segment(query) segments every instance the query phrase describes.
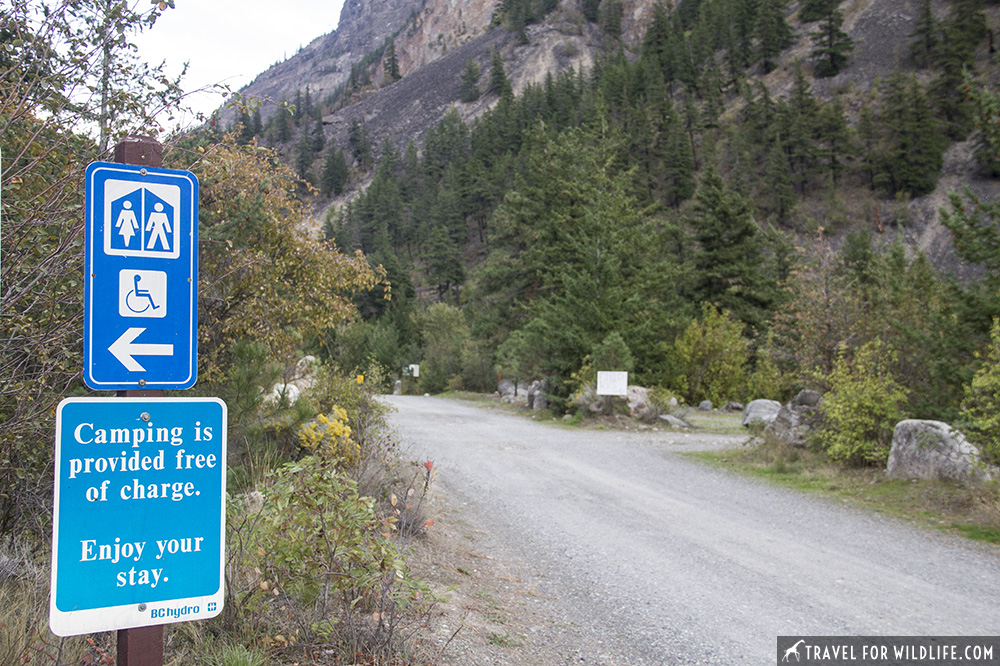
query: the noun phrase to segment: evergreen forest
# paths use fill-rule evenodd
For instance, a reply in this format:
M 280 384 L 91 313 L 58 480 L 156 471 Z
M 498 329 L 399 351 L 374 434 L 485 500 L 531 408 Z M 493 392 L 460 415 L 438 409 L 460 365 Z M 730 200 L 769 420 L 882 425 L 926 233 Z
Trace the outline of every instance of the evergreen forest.
M 843 11 L 836 1 L 690 0 L 655 7 L 637 54 L 626 51 L 620 39 L 620 2 L 584 2 L 584 16 L 602 29 L 605 43 L 592 70 L 564 72 L 514 94 L 497 51 L 486 69 L 471 61 L 461 77 L 462 100 L 495 99 L 487 113 L 467 123 L 456 106 L 418 145 L 381 143 L 356 121 L 346 145 L 321 145 L 308 139 L 325 109 L 305 99 L 305 108 L 319 109 L 285 132 L 301 177 L 318 188 L 319 199 L 350 192 L 328 210 L 322 234 L 344 248 L 359 249 L 389 276 L 392 299 L 361 297 L 361 317 L 328 333 L 322 345 L 346 369 L 381 368 L 389 376 L 411 363 L 421 363 L 421 391 L 494 391 L 498 375 L 524 382 L 545 377 L 553 410 L 572 411 L 575 397 L 589 388 L 607 345 L 623 345 L 631 383 L 658 387 L 692 404 L 769 398 L 786 401 L 804 386 L 827 391 L 837 367 L 852 367 L 859 351 L 876 353 L 878 370 L 906 390 L 898 413 L 957 422 L 968 412 L 970 381 L 983 370 L 992 321 L 1000 312 L 993 261 L 996 242 L 969 229 L 994 229 L 987 209 L 970 192 L 957 191 L 942 218 L 956 236 L 957 264 L 935 267 L 913 246 L 908 203 L 936 189 L 946 149 L 960 141 L 974 147 L 976 173 L 988 179 L 996 175 L 995 101 L 989 83 L 996 75 L 986 18 L 996 3 L 954 0 L 943 15 L 923 0 L 900 69 L 883 73 L 865 93 L 847 79 L 822 98 L 813 92 L 817 82 L 835 76 L 850 62 L 854 43 L 842 29 Z M 510 0 L 500 5 L 495 20 L 524 38 L 550 7 Z M 809 57 L 792 59 L 786 51 L 800 41 L 809 45 Z M 263 140 L 278 144 L 272 130 L 257 124 Z M 299 112 L 295 113 L 267 124 L 286 126 Z M 774 81 L 784 81 L 784 93 L 771 93 Z

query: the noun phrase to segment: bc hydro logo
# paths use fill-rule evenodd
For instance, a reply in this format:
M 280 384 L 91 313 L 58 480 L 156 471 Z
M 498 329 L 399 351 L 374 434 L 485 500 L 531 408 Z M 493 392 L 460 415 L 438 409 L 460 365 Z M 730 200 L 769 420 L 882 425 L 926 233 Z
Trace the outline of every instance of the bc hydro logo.
M 200 605 L 185 605 L 178 607 L 173 607 L 155 608 L 151 610 L 151 619 L 180 619 L 190 615 L 197 615 L 202 612 Z M 207 612 L 212 613 L 216 611 L 218 607 L 217 602 L 209 602 L 207 608 Z

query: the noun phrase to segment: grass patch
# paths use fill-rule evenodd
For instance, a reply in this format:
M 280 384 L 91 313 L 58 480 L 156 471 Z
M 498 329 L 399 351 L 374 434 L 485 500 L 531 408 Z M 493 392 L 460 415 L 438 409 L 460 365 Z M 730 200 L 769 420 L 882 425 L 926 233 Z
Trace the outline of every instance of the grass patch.
M 1000 529 L 989 527 L 985 527 L 978 525 L 955 525 L 953 527 L 970 539 L 996 544 L 1000 544 Z
M 495 407 L 502 404 L 493 394 L 489 394 L 466 391 L 447 391 L 442 393 L 436 394 L 436 397 L 444 398 L 464 402 L 471 403 L 477 406 L 486 407 Z M 526 387 L 523 389 L 526 394 Z
M 686 408 L 674 414 L 689 423 L 697 431 L 712 434 L 724 435 L 747 436 L 748 431 L 742 424 L 742 412 L 702 411 L 695 409 Z
M 888 479 L 881 468 L 847 467 L 831 460 L 822 452 L 765 439 L 760 443 L 737 450 L 698 452 L 684 454 L 743 475 L 761 479 L 789 488 L 847 502 L 851 505 L 889 515 L 928 527 L 956 532 L 969 538 L 1000 545 L 1000 482 L 964 483 L 944 481 L 900 480 Z
M 520 646 L 521 642 L 507 633 L 491 632 L 490 633 L 488 640 L 490 644 L 500 647 L 507 648 L 515 648 Z

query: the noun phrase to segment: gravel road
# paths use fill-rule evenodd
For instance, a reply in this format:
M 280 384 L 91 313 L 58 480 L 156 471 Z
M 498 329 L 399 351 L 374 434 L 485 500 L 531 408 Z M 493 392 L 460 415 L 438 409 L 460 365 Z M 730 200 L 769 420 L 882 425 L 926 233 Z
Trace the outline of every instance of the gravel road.
M 444 652 L 441 664 L 573 664 L 622 665 L 707 664 L 734 665 L 775 664 L 777 635 L 995 635 L 1000 633 L 1000 550 L 739 477 L 678 455 L 689 450 L 740 446 L 741 438 L 692 433 L 596 431 L 567 428 L 437 398 L 394 396 L 394 421 L 409 456 L 436 463 L 434 528 L 468 543 L 450 552 L 464 551 L 476 567 L 431 563 L 439 575 L 449 568 L 461 606 L 463 577 L 499 580 L 492 593 L 475 593 L 504 612 L 495 629 L 474 626 Z M 488 637 L 477 647 L 470 642 L 476 630 Z M 442 642 L 456 628 L 445 623 L 440 629 Z

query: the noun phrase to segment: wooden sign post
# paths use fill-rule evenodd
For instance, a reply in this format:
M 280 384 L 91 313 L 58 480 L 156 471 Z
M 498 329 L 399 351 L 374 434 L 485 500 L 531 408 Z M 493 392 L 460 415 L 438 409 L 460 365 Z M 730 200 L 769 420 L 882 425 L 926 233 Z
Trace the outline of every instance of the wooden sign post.
M 163 625 L 151 626 L 117 630 L 117 666 L 163 666 Z M 162 167 L 162 145 L 151 137 L 131 136 L 114 146 L 114 161 L 118 163 L 154 167 Z M 129 390 L 116 392 L 119 397 L 162 397 L 163 390 Z

